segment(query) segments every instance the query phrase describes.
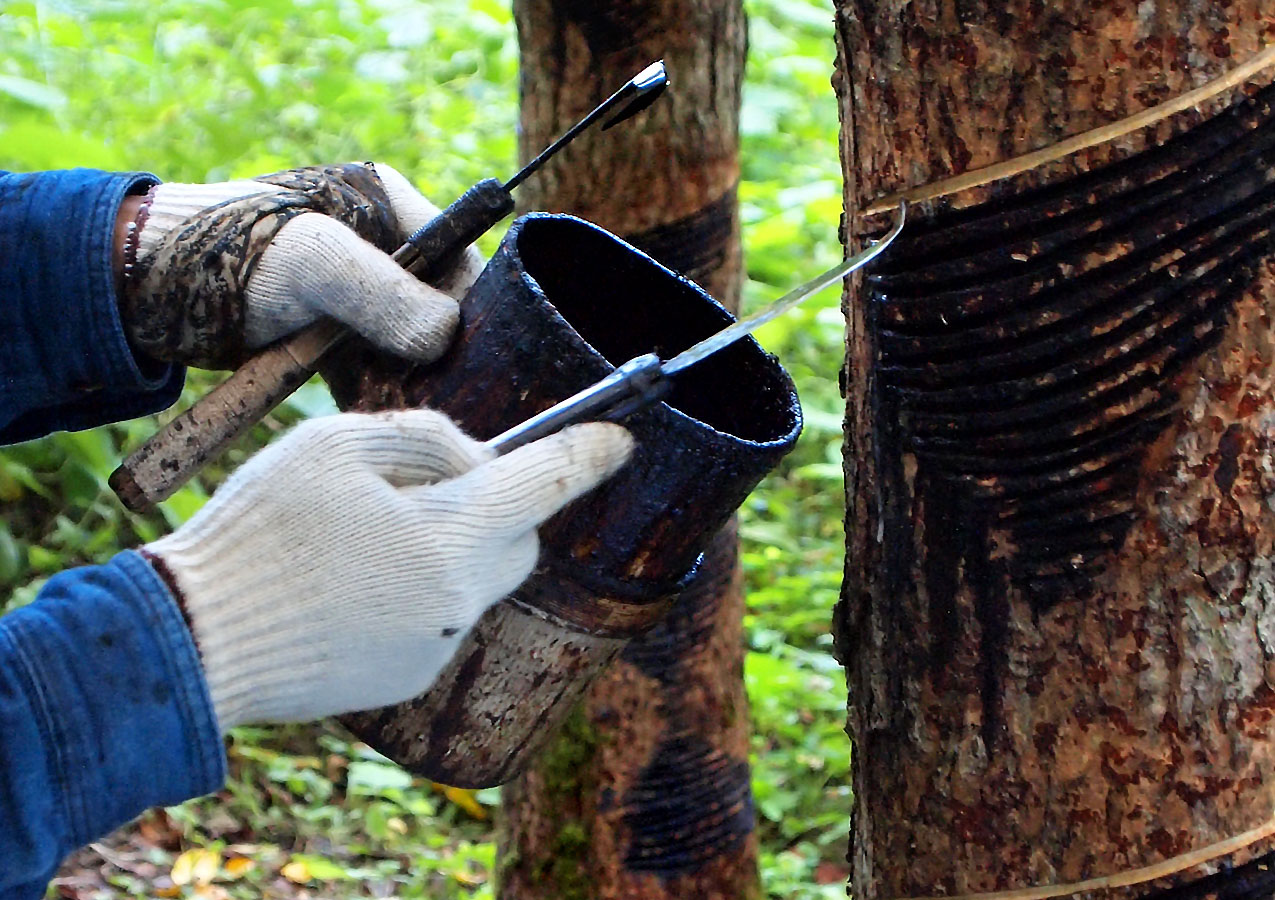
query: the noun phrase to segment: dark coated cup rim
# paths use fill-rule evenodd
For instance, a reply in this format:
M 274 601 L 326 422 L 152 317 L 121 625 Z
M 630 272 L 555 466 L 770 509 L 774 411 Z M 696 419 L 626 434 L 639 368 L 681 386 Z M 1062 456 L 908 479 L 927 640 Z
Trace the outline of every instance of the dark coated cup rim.
M 605 229 L 572 215 L 533 212 L 514 221 L 505 245 L 516 245 L 520 276 L 575 339 L 582 360 L 591 358 L 595 381 L 633 357 L 654 351 L 664 360 L 734 322 L 736 318 L 701 287 Z M 769 449 L 793 445 L 802 428 L 802 413 L 794 384 L 777 360 L 749 336 L 674 376 L 674 389 L 663 403 L 678 418 L 732 441 Z M 640 317 L 630 312 L 644 303 Z

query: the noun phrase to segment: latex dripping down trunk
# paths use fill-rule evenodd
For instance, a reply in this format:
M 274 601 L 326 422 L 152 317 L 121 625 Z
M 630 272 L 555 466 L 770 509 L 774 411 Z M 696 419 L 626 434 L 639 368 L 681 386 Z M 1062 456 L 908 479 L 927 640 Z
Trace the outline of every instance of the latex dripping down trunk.
M 547 522 L 541 529 L 541 555 L 535 572 L 519 589 L 487 612 L 427 694 L 406 703 L 342 719 L 359 737 L 407 768 L 438 781 L 473 787 L 503 783 L 519 771 L 596 674 L 633 638 L 662 621 L 674 596 L 695 584 L 698 558 L 745 497 L 794 444 L 801 427 L 800 408 L 792 383 L 778 363 L 749 338 L 679 375 L 670 397 L 624 421 L 638 443 L 633 458 L 621 473 Z M 517 220 L 461 306 L 461 333 L 449 354 L 432 366 L 415 366 L 360 344 L 347 347 L 323 371 L 341 408 L 368 411 L 426 406 L 445 411 L 474 437 L 487 439 L 593 383 L 638 353 L 655 352 L 665 359 L 730 323 L 730 315 L 701 289 L 602 229 L 570 216 L 535 214 Z

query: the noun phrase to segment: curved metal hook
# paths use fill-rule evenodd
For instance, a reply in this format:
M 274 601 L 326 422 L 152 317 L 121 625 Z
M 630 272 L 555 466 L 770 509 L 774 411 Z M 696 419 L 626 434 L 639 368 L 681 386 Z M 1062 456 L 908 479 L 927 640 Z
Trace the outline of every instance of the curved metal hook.
M 604 126 L 603 130 L 627 119 L 644 109 L 656 100 L 669 84 L 664 64 L 662 60 L 650 64 L 568 130 L 504 184 L 505 191 L 510 191 L 521 183 L 584 130 L 618 106 L 625 104 Z

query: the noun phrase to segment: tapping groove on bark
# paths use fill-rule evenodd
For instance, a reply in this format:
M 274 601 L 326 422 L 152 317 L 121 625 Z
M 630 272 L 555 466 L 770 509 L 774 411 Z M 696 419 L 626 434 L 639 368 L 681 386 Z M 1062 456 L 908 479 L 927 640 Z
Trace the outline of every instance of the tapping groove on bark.
M 1007 592 L 1012 583 L 1038 613 L 1089 588 L 1091 578 L 1122 544 L 1134 518 L 1138 474 L 1149 447 L 1169 425 L 1181 402 L 1177 375 L 1219 341 L 1235 302 L 1251 286 L 1259 264 L 1275 250 L 1275 123 L 1271 107 L 1275 89 L 1270 89 L 1149 153 L 1089 174 L 993 204 L 941 215 L 916 226 L 868 280 L 869 323 L 880 346 L 877 399 L 878 467 L 886 496 L 910 497 L 922 512 L 924 567 L 931 615 L 948 623 L 933 634 L 935 665 L 947 662 L 960 569 L 978 592 L 984 741 L 994 745 Z M 1237 478 L 1238 426 L 1231 424 L 1218 445 L 1224 462 L 1213 476 L 1225 494 Z M 895 540 L 883 548 L 886 577 L 901 587 L 912 564 L 912 540 Z M 900 536 L 912 528 L 902 504 L 891 504 L 885 531 Z
M 630 242 L 671 268 L 702 284 L 706 280 L 730 263 L 739 232 L 737 190 L 732 186 L 718 198 L 698 210 L 680 219 L 626 236 Z
M 753 832 L 754 816 L 747 760 L 711 744 L 699 735 L 701 705 L 686 701 L 685 690 L 697 676 L 689 669 L 713 637 L 713 630 L 720 617 L 733 611 L 723 607 L 737 577 L 736 539 L 732 529 L 725 531 L 706 555 L 696 584 L 681 595 L 666 621 L 626 647 L 620 658 L 663 686 L 656 698 L 658 712 L 665 722 L 659 744 L 620 801 L 623 823 L 628 832 L 625 865 L 634 872 L 648 872 L 667 878 L 694 871 L 712 859 L 738 849 Z
M 666 878 L 694 870 L 713 858 L 745 841 L 755 827 L 747 761 L 732 759 L 693 734 L 666 738 L 622 802 L 625 808 L 624 823 L 630 833 L 624 864 L 635 872 L 649 872 Z
M 622 661 L 636 667 L 646 676 L 669 686 L 674 686 L 683 675 L 679 663 L 709 640 L 719 608 L 721 595 L 730 589 L 735 576 L 733 556 L 729 561 L 715 556 L 706 559 L 706 565 L 702 565 L 693 589 L 681 593 L 669 613 L 639 639 L 630 642 L 621 653 Z
M 736 682 L 719 677 L 722 669 L 739 678 L 741 622 L 735 601 L 741 589 L 735 530 L 728 526 L 712 541 L 695 580 L 674 604 L 676 618 L 629 644 L 620 660 L 589 691 L 564 734 L 554 740 L 532 770 L 505 787 L 506 827 L 513 830 L 502 845 L 515 852 L 502 858 L 501 894 L 514 897 L 560 896 L 617 900 L 699 897 L 716 900 L 756 896 L 754 817 L 747 761 L 746 709 Z M 581 843 L 564 842 L 563 833 L 580 834 Z M 569 862 L 563 860 L 566 844 L 573 848 Z
M 553 740 L 537 766 L 505 788 L 499 895 L 506 900 L 681 900 L 738 900 L 759 895 L 748 766 L 748 716 L 742 681 L 742 590 L 732 525 L 716 538 L 692 587 L 675 599 L 670 617 L 637 642 L 593 685 L 566 732 Z M 726 307 L 737 310 L 742 272 L 738 212 L 738 120 L 745 40 L 743 9 L 738 0 L 644 0 L 615 4 L 562 0 L 515 0 L 522 59 L 522 152 L 524 159 L 652 60 L 663 57 L 673 86 L 649 111 L 613 130 L 585 134 L 520 190 L 522 208 L 569 212 L 604 226 L 700 284 Z M 666 796 L 669 784 L 676 782 L 678 797 Z
M 834 625 L 837 651 L 847 669 L 856 802 L 850 855 L 853 893 L 860 900 L 968 893 L 1071 882 L 1136 869 L 1244 832 L 1275 810 L 1275 739 L 1269 729 L 1275 685 L 1275 435 L 1272 224 L 1275 138 L 1266 70 L 1254 84 L 1132 135 L 1003 181 L 918 206 L 896 252 L 847 296 L 847 577 Z M 917 0 L 906 4 L 836 0 L 847 244 L 882 228 L 859 214 L 876 197 L 1009 159 L 1143 110 L 1219 76 L 1275 39 L 1275 0 L 1121 2 Z M 1270 852 L 1274 842 L 1267 841 L 1164 881 L 1103 892 L 1102 899 L 1148 896 Z M 1240 897 L 1260 876 L 1210 882 L 1220 895 Z

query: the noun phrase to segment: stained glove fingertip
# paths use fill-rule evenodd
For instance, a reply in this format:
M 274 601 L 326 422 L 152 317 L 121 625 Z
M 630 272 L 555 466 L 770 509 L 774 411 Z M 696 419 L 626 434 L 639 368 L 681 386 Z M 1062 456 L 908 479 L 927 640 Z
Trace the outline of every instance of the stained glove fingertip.
M 613 475 L 629 461 L 635 446 L 635 441 L 631 434 L 621 425 L 605 422 L 594 422 L 569 426 L 560 433 L 560 438 L 565 444 L 564 451 L 567 457 L 566 467 L 578 467 L 580 476 L 585 479 L 593 479 L 594 485 Z
M 615 474 L 630 458 L 635 442 L 624 427 L 610 423 L 587 423 L 569 427 L 555 434 L 527 445 L 488 465 L 494 478 L 509 483 L 509 501 L 521 500 L 523 520 L 538 523 Z
M 417 362 L 428 363 L 435 361 L 447 350 L 459 326 L 460 318 L 459 305 L 450 295 L 414 280 L 411 289 L 417 296 L 401 310 L 400 319 L 378 336 L 387 348 L 406 358 Z

